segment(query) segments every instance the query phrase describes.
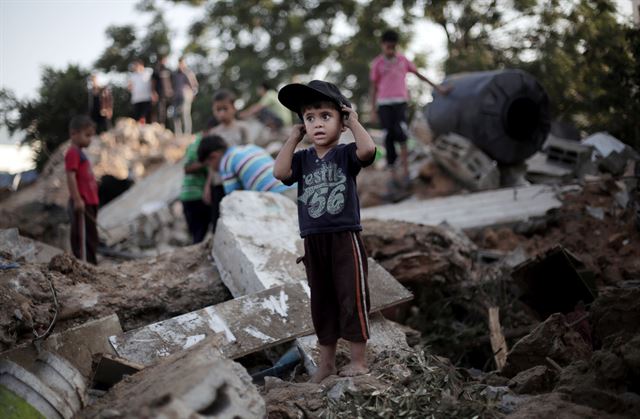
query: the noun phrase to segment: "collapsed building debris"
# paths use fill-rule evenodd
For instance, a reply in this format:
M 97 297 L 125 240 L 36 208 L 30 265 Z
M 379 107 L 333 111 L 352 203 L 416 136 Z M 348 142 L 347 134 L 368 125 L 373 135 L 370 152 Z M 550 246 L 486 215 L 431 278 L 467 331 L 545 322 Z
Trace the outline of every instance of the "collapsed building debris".
M 81 412 L 79 417 L 92 418 L 105 418 L 116 417 L 121 418 L 162 417 L 166 418 L 209 417 L 230 419 L 237 418 L 264 418 L 266 410 L 264 401 L 251 381 L 251 378 L 242 366 L 225 358 L 208 339 L 191 348 L 167 357 L 118 383 L 98 401 Z
M 183 174 L 183 165 L 179 163 L 168 163 L 159 168 L 152 174 L 136 184 L 126 192 L 101 209 L 98 216 L 98 221 L 104 241 L 109 246 L 115 245 L 127 238 L 129 248 L 136 246 L 140 248 L 157 248 L 159 243 L 171 243 L 178 246 L 184 246 L 190 242 L 186 232 L 186 225 L 183 220 L 182 212 L 172 205 L 178 198 L 181 186 Z M 182 233 L 181 237 L 171 240 L 176 234 L 169 237 L 160 237 L 173 233 L 175 223 L 180 224 L 175 230 Z
M 597 174 L 580 179 L 581 187 L 527 187 L 502 190 L 458 196 L 444 201 L 411 202 L 372 209 L 379 216 L 363 220 L 363 240 L 377 264 L 371 261 L 372 278 L 381 280 L 384 298 L 397 301 L 385 270 L 415 293 L 416 299 L 384 314 L 415 329 L 374 316 L 368 361 L 373 374 L 351 378 L 330 377 L 320 386 L 298 382 L 307 379 L 298 366 L 284 381 L 267 376 L 261 390 L 269 414 L 278 417 L 324 416 L 349 417 L 407 412 L 407 416 L 495 416 L 536 417 L 541 413 L 601 417 L 631 416 L 637 409 L 640 346 L 637 281 L 640 274 L 640 238 L 630 217 L 635 197 L 634 165 L 614 152 L 609 163 L 599 150 L 592 163 L 605 173 L 618 174 L 624 165 L 623 178 Z M 47 265 L 25 259 L 23 250 L 1 254 L 12 267 L 0 273 L 0 348 L 14 350 L 1 356 L 30 371 L 20 358 L 37 359 L 30 345 L 17 347 L 50 326 L 54 307 L 48 281 L 54 285 L 61 303 L 56 331 L 117 311 L 127 332 L 112 331 L 116 344 L 126 338 L 151 340 L 130 346 L 137 355 L 153 350 L 173 352 L 179 357 L 205 341 L 234 357 L 294 338 L 300 329 L 291 312 L 304 312 L 308 299 L 302 266 L 292 262 L 302 254 L 290 202 L 282 204 L 278 195 L 272 200 L 240 201 L 222 218 L 213 252 L 205 245 L 185 248 L 158 257 L 119 264 L 108 261 L 98 268 L 79 263 L 66 255 L 58 255 Z M 116 250 L 139 253 L 164 251 L 186 242 L 179 208 L 154 185 L 143 187 L 103 214 L 120 219 L 102 233 L 120 236 Z M 156 396 L 130 410 L 122 407 L 140 387 L 126 388 L 143 364 L 107 379 L 98 379 L 99 364 L 89 365 L 90 355 L 74 366 L 97 387 L 105 389 L 120 381 L 86 416 L 99 412 L 135 416 L 141 412 L 167 415 L 188 412 L 213 413 L 228 400 L 218 397 L 202 411 L 200 406 L 184 407 L 183 394 L 155 388 Z M 444 175 L 433 161 L 416 161 L 425 170 L 412 185 L 416 197 L 456 193 L 463 187 Z M 30 221 L 28 236 L 48 235 L 59 227 L 38 223 L 67 219 L 62 206 L 57 214 L 40 203 L 33 202 L 6 216 Z M 174 171 L 161 182 L 178 179 L 180 163 L 155 156 L 144 161 L 145 173 Z M 359 184 L 364 196 L 375 196 L 388 174 L 372 166 Z M 308 371 L 313 371 L 317 349 L 313 335 L 296 340 Z M 236 341 L 229 344 L 224 328 L 212 327 L 212 317 L 203 306 L 223 311 Z M 585 271 L 592 271 L 598 294 L 582 282 Z M 158 369 L 148 375 L 147 382 L 163 379 L 168 372 Z M 339 345 L 338 364 L 347 362 L 347 348 Z M 501 370 L 488 372 L 500 363 L 507 352 L 507 366 Z M 564 168 L 565 179 L 576 177 L 574 168 Z M 117 359 L 113 354 L 99 357 L 104 364 Z M 513 269 L 525 260 L 516 270 L 525 276 L 514 282 Z M 587 292 L 578 306 L 575 289 Z M 285 301 L 289 317 L 285 325 L 281 314 Z M 505 342 L 490 343 L 501 330 Z M 42 343 L 45 348 L 58 337 L 55 333 Z M 218 275 L 224 278 L 236 300 L 231 297 Z M 208 257 L 211 253 L 219 259 L 217 268 Z M 531 219 L 528 211 L 543 201 Z M 453 363 L 430 354 L 446 354 Z M 119 359 L 117 365 L 132 364 L 130 359 Z M 563 251 L 553 253 L 555 244 L 563 245 Z M 550 269 L 537 268 L 553 259 Z M 528 285 L 544 285 L 534 293 Z M 553 277 L 563 277 L 561 282 L 548 283 Z M 265 357 L 282 350 L 277 345 Z M 547 160 L 549 148 L 539 155 Z M 305 333 L 312 330 L 307 317 Z M 153 368 L 151 360 L 141 372 Z M 486 212 L 500 215 L 483 218 Z M 499 308 L 500 326 L 495 322 Z
M 4 352 L 0 353 L 0 359 L 5 359 L 15 363 L 30 371 L 34 369 L 34 362 L 37 358 L 39 349 L 53 352 L 64 358 L 76 368 L 87 381 L 91 377 L 93 356 L 97 354 L 116 354 L 108 341 L 109 336 L 122 333 L 122 329 L 117 315 L 112 314 L 105 317 L 87 322 L 59 333 L 55 333 L 41 341 L 20 346 Z
M 3 252 L 11 259 L 15 261 L 23 261 L 33 263 L 47 263 L 56 255 L 63 253 L 63 250 L 54 247 L 38 241 L 23 237 L 19 233 L 17 228 L 12 228 L 8 229 L 0 229 L 0 259 Z
M 5 350 L 32 337 L 32 330 L 43 331 L 48 327 L 53 317 L 54 302 L 50 288 L 49 280 L 56 291 L 60 309 L 55 330 L 63 330 L 84 321 L 115 313 L 119 316 L 124 329 L 128 330 L 229 299 L 230 295 L 220 280 L 217 271 L 208 257 L 209 250 L 205 243 L 183 248 L 162 256 L 126 262 L 113 266 L 108 265 L 96 267 L 82 263 L 67 254 L 55 256 L 48 265 L 25 263 L 12 270 L 0 270 L 0 303 L 4 309 L 0 311 L 0 350 Z
M 461 136 L 454 133 L 450 133 L 436 138 L 431 149 L 434 159 L 459 181 L 470 188 L 475 191 L 479 190 L 494 189 L 500 187 L 500 172 L 496 162 L 492 160 L 480 150 L 469 140 Z
M 130 179 L 137 180 L 143 179 L 165 163 L 175 163 L 182 159 L 184 152 L 190 140 L 188 136 L 176 137 L 168 130 L 157 124 L 139 125 L 133 119 L 124 118 L 118 120 L 115 127 L 95 138 L 85 152 L 92 164 L 93 171 L 97 180 L 107 175 L 120 180 Z M 52 154 L 36 182 L 0 201 L 0 228 L 18 227 L 24 235 L 64 249 L 68 236 L 68 231 L 59 227 L 68 224 L 68 217 L 66 213 L 68 198 L 64 165 L 64 154 L 68 147 L 68 143 L 64 143 Z
M 221 204 L 221 216 L 212 251 L 221 274 L 236 298 L 219 304 L 112 337 L 111 341 L 119 356 L 147 366 L 158 358 L 189 347 L 208 336 L 218 333 L 223 333 L 220 349 L 226 357 L 237 358 L 309 333 L 313 330 L 309 309 L 309 289 L 306 283 L 304 270 L 294 263 L 299 253 L 295 253 L 300 241 L 295 222 L 295 205 L 287 198 L 279 194 L 239 191 L 224 198 Z M 372 313 L 409 300 L 412 296 L 380 266 L 372 260 L 369 272 L 369 287 Z M 261 231 L 255 231 L 256 224 L 262 226 Z
M 395 204 L 364 208 L 362 214 L 363 219 L 395 220 L 427 225 L 437 225 L 445 221 L 457 229 L 475 229 L 492 226 L 513 224 L 534 217 L 543 215 L 548 211 L 561 206 L 561 202 L 558 198 L 558 191 L 544 185 L 526 186 L 486 191 L 463 195 L 432 199 L 425 201 L 407 201 Z

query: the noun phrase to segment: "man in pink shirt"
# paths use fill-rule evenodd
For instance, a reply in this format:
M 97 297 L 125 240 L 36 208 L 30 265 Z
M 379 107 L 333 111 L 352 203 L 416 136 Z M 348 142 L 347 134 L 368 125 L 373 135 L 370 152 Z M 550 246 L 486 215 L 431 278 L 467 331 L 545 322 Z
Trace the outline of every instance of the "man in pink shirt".
M 372 101 L 371 122 L 376 123 L 378 117 L 382 127 L 386 132 L 385 144 L 388 164 L 392 171 L 393 181 L 398 187 L 409 189 L 408 159 L 406 143 L 408 130 L 406 119 L 407 102 L 409 97 L 406 84 L 406 73 L 413 73 L 420 79 L 430 84 L 439 93 L 446 96 L 451 88 L 435 84 L 426 77 L 419 73 L 415 65 L 403 55 L 396 51 L 399 36 L 397 32 L 388 29 L 381 37 L 382 54 L 378 55 L 372 62 L 370 74 L 371 86 L 370 96 Z M 398 156 L 395 147 L 396 142 L 400 144 L 400 155 L 403 176 L 399 177 L 394 164 Z

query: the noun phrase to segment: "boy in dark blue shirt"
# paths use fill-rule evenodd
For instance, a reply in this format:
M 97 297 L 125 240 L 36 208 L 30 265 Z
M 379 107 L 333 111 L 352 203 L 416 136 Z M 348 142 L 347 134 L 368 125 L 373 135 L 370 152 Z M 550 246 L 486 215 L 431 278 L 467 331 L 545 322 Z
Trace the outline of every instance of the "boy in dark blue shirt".
M 318 370 L 311 381 L 317 383 L 336 372 L 335 361 L 337 339 L 342 338 L 350 342 L 351 362 L 339 373 L 345 377 L 368 373 L 365 354 L 369 331 L 368 317 L 369 303 L 367 280 L 367 257 L 359 232 L 361 231 L 359 205 L 356 184 L 356 176 L 360 170 L 373 162 L 376 150 L 374 142 L 358 120 L 358 115 L 336 86 L 327 82 L 314 80 L 307 84 L 290 84 L 280 90 L 279 99 L 281 103 L 300 116 L 304 123 L 294 126 L 290 135 L 276 159 L 273 175 L 288 185 L 298 182 L 298 212 L 300 229 L 305 245 L 304 261 L 311 292 L 311 305 L 312 319 L 320 347 L 320 361 Z M 355 144 L 339 144 L 340 136 L 348 127 L 355 137 Z M 305 134 L 310 138 L 314 146 L 293 153 Z

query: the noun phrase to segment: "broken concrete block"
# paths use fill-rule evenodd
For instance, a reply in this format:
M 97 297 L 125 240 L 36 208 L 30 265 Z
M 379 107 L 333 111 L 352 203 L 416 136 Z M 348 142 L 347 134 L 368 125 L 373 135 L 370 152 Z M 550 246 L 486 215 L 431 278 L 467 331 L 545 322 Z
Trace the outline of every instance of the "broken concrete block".
M 251 377 L 241 365 L 226 358 L 207 340 L 191 348 L 164 359 L 117 384 L 103 398 L 80 413 L 80 417 L 92 418 L 99 417 L 137 418 L 144 417 L 167 418 L 210 417 L 229 419 L 236 418 L 261 418 L 266 416 L 266 409 L 264 401 L 251 381 Z
M 17 228 L 11 228 L 9 229 L 0 229 L 0 252 L 8 253 L 15 260 L 22 260 L 33 263 L 48 263 L 52 257 L 58 254 L 62 254 L 63 250 L 32 239 L 21 236 Z
M 509 352 L 507 358 L 507 363 L 501 373 L 510 378 L 520 372 L 539 365 L 549 365 L 548 358 L 561 366 L 565 366 L 574 361 L 588 359 L 591 355 L 591 348 L 576 331 L 569 327 L 564 316 L 557 312 L 537 326 L 532 332 L 515 343 Z
M 593 275 L 577 257 L 561 246 L 554 246 L 553 248 L 526 261 L 515 267 L 511 275 L 517 283 L 520 289 L 520 299 L 537 313 L 543 319 L 556 312 L 569 313 L 573 311 L 577 303 L 581 301 L 586 304 L 592 302 L 597 295 Z
M 303 242 L 299 235 L 297 220 L 297 210 L 295 204 L 281 194 L 247 191 L 237 191 L 224 198 L 221 204 L 221 215 L 217 225 L 212 252 L 223 281 L 234 297 L 256 293 L 275 286 L 301 283 L 303 287 L 307 288 L 306 274 L 302 263 L 297 264 L 296 259 L 304 254 Z M 372 307 L 385 308 L 411 298 L 410 293 L 373 259 L 368 258 L 369 272 L 368 280 Z
M 473 229 L 501 225 L 508 225 L 546 214 L 548 210 L 561 207 L 561 203 L 558 197 L 561 192 L 544 185 L 533 185 L 479 192 L 470 194 L 416 201 L 407 201 L 395 204 L 364 208 L 361 213 L 363 219 L 395 220 L 427 225 L 438 225 L 446 221 L 455 228 L 464 229 Z
M 62 332 L 53 334 L 42 342 L 42 348 L 55 353 L 59 355 L 68 361 L 81 372 L 84 378 L 89 378 L 92 370 L 92 355 L 99 353 L 116 354 L 108 341 L 109 336 L 122 333 L 122 329 L 116 313 L 106 317 L 88 322 Z M 0 359 L 11 360 L 34 373 L 36 365 L 37 353 L 33 345 L 18 347 L 0 354 Z
M 264 348 L 294 339 L 309 332 L 313 328 L 308 307 L 309 301 L 306 292 L 298 283 L 269 289 L 259 293 L 238 298 L 137 329 L 109 338 L 119 357 L 144 365 L 150 365 L 159 358 L 184 350 L 213 335 L 220 334 L 213 343 L 228 357 L 234 359 Z
M 234 297 L 255 293 L 272 287 L 306 280 L 304 265 L 294 263 L 298 257 L 304 254 L 303 243 L 299 236 L 296 205 L 288 199 L 280 194 L 264 192 L 236 191 L 224 198 L 220 206 L 221 214 L 216 227 L 212 252 L 223 281 Z
M 125 239 L 132 232 L 135 227 L 138 217 L 151 214 L 167 207 L 178 198 L 183 176 L 183 164 L 179 162 L 174 164 L 166 164 L 128 190 L 117 198 L 110 202 L 101 209 L 98 215 L 101 236 L 107 245 L 112 245 Z
M 144 365 L 149 365 L 157 359 L 185 349 L 210 336 L 220 333 L 218 346 L 224 355 L 233 359 L 303 336 L 313 331 L 310 312 L 309 289 L 301 282 L 268 289 L 254 294 L 241 297 L 150 325 L 115 336 L 110 336 L 110 341 L 120 357 Z M 371 291 L 371 311 L 374 312 L 411 299 L 411 294 L 399 284 L 387 288 L 376 287 L 382 291 L 375 293 Z M 383 270 L 377 277 L 390 282 L 383 274 L 390 275 Z
M 589 136 L 582 141 L 582 144 L 593 147 L 597 153 L 602 158 L 606 158 L 613 152 L 622 153 L 627 147 L 625 144 L 616 138 L 605 132 L 599 132 Z
M 437 137 L 433 144 L 431 151 L 434 158 L 443 168 L 466 186 L 474 190 L 497 189 L 500 185 L 500 172 L 498 168 L 497 163 L 476 146 L 469 139 L 454 133 L 451 133 Z
M 558 164 L 570 168 L 575 175 L 580 174 L 586 164 L 590 163 L 593 150 L 592 146 L 578 142 L 559 138 L 550 135 L 547 139 L 543 147 L 544 152 L 547 154 L 547 160 L 551 163 Z
M 523 371 L 522 371 L 510 380 L 508 384 L 511 390 L 518 394 L 534 394 L 545 393 L 553 389 L 556 376 L 553 370 L 543 365 L 539 365 Z
M 565 182 L 573 177 L 573 171 L 570 167 L 549 161 L 546 154 L 542 152 L 537 152 L 525 162 L 526 166 L 526 179 L 533 183 L 543 183 L 548 184 Z

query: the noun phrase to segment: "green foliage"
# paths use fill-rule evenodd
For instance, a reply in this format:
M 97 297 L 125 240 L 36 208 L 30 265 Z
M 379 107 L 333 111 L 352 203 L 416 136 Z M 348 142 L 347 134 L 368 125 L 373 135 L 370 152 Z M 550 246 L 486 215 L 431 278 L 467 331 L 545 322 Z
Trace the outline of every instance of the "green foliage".
M 481 392 L 483 386 L 479 386 L 466 383 L 452 365 L 440 358 L 417 351 L 402 359 L 397 352 L 389 351 L 380 363 L 376 362 L 376 380 L 385 385 L 383 389 L 372 386 L 370 390 L 365 389 L 357 390 L 347 389 L 342 397 L 336 400 L 326 395 L 323 405 L 328 406 L 321 411 L 319 417 L 328 419 L 349 418 L 471 418 L 475 417 L 492 418 L 504 417 L 496 408 L 492 400 Z M 411 374 L 401 380 L 397 373 L 404 368 Z
M 170 32 L 161 10 L 155 9 L 153 5 L 144 3 L 137 6 L 145 11 L 149 11 L 153 13 L 152 19 L 143 37 L 137 37 L 135 27 L 128 25 L 107 27 L 106 34 L 111 41 L 111 45 L 107 47 L 95 63 L 95 67 L 107 71 L 126 72 L 131 62 L 135 59 L 142 59 L 146 65 L 155 63 L 159 56 L 168 55 L 171 51 Z
M 291 82 L 301 75 L 305 76 L 311 74 L 320 67 L 327 69 L 325 79 L 336 82 L 357 106 L 367 102 L 369 63 L 379 52 L 379 36 L 389 25 L 382 17 L 398 2 L 392 0 L 376 1 L 326 1 L 308 0 L 297 2 L 278 2 L 263 0 L 244 1 L 228 0 L 207 2 L 202 20 L 194 23 L 190 30 L 192 41 L 186 50 L 204 56 L 203 60 L 209 60 L 211 79 L 211 88 L 227 87 L 232 89 L 247 102 L 255 100 L 254 91 L 263 80 L 270 80 L 274 85 Z M 415 2 L 406 0 L 406 9 L 398 8 L 402 22 L 409 24 L 413 18 L 407 11 Z M 407 39 L 410 33 L 403 33 Z
M 441 26 L 447 35 L 449 55 L 444 65 L 446 73 L 489 70 L 511 67 L 527 70 L 539 80 L 550 96 L 554 118 L 570 121 L 586 133 L 605 130 L 636 148 L 640 147 L 640 135 L 636 117 L 640 108 L 638 69 L 640 65 L 638 31 L 616 21 L 614 2 L 610 0 L 578 0 L 570 2 L 531 0 L 506 1 L 488 0 L 474 1 L 426 0 L 424 14 Z
M 17 115 L 9 118 L 4 121 L 10 132 L 13 133 L 19 130 L 26 132 L 22 142 L 34 146 L 36 153 L 36 165 L 38 170 L 42 169 L 49 156 L 60 144 L 68 139 L 68 123 L 73 115 L 87 113 L 88 107 L 87 78 L 90 73 L 74 65 L 70 65 L 64 70 L 58 70 L 48 67 L 43 69 L 38 99 L 22 101 L 11 100 L 11 95 L 4 94 L 2 99 L 9 99 L 2 106 L 5 110 L 7 105 L 11 106 Z

